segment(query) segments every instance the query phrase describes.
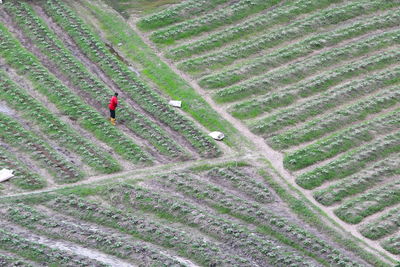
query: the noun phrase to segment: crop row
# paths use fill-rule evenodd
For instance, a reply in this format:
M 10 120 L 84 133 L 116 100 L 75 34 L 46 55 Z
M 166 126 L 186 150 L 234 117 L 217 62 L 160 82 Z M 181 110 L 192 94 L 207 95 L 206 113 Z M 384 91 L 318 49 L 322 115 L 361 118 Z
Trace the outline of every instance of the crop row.
M 112 194 L 107 196 L 114 205 L 125 205 L 127 209 L 141 209 L 172 218 L 175 220 L 187 225 L 194 226 L 200 231 L 208 235 L 218 238 L 221 242 L 229 244 L 236 249 L 239 256 L 247 255 L 259 265 L 288 266 L 314 266 L 315 262 L 284 246 L 272 238 L 257 234 L 251 231 L 246 227 L 233 222 L 216 215 L 209 210 L 179 199 L 175 196 L 169 194 L 157 193 L 153 190 L 146 189 L 136 186 L 131 187 L 123 186 L 119 186 L 111 192 Z
M 350 200 L 346 202 L 334 211 L 337 216 L 344 221 L 350 223 L 358 223 L 366 217 L 382 210 L 387 207 L 392 206 L 400 202 L 400 181 L 396 181 L 384 185 L 383 187 L 376 188 Z
M 220 265 L 238 266 L 250 266 L 246 259 L 229 255 L 229 252 L 219 244 L 203 237 L 197 237 L 191 233 L 181 230 L 166 226 L 165 224 L 150 219 L 149 216 L 141 215 L 119 210 L 106 208 L 94 203 L 89 202 L 83 199 L 71 195 L 67 197 L 59 197 L 53 201 L 49 202 L 47 206 L 58 211 L 78 218 L 87 221 L 110 227 L 122 232 L 128 233 L 136 238 L 175 250 L 183 256 L 205 265 L 209 265 L 213 263 Z
M 175 260 L 143 242 L 134 240 L 131 238 L 114 231 L 99 229 L 90 225 L 80 223 L 65 217 L 44 212 L 22 204 L 20 204 L 14 207 L 10 207 L 2 214 L 4 219 L 27 228 L 37 233 L 42 234 L 54 239 L 68 240 L 72 242 L 81 244 L 87 247 L 98 249 L 108 254 L 142 263 L 144 265 L 153 265 L 182 266 Z
M 45 143 L 37 136 L 33 133 L 27 130 L 19 123 L 15 120 L 0 112 L 0 139 L 4 142 L 13 146 L 29 154 L 33 158 L 39 162 L 42 167 L 46 169 L 55 177 L 57 182 L 62 183 L 67 183 L 74 182 L 82 178 L 83 175 L 77 167 L 73 165 L 51 147 Z
M 14 177 L 10 181 L 15 185 L 23 189 L 30 189 L 30 190 L 42 188 L 46 186 L 46 181 L 36 173 L 32 172 L 26 165 L 19 160 L 17 158 L 14 154 L 10 152 L 4 147 L 0 145 L 0 169 L 6 168 L 14 171 Z
M 287 169 L 294 170 L 298 170 L 335 156 L 352 148 L 357 147 L 364 143 L 368 142 L 381 135 L 400 129 L 400 108 L 392 112 L 388 113 L 370 120 L 354 125 L 339 132 L 335 133 L 312 144 L 285 155 L 284 161 L 284 165 Z M 400 98 L 400 87 L 396 87 Z
M 17 110 L 22 111 L 24 115 L 40 127 L 41 130 L 46 136 L 67 148 L 79 154 L 88 165 L 101 172 L 106 173 L 111 173 L 120 170 L 121 168 L 118 164 L 106 151 L 102 150 L 95 146 L 88 140 L 84 138 L 63 122 L 52 113 L 39 102 L 29 95 L 26 91 L 10 80 L 5 73 L 0 71 L 0 98 L 7 100 L 7 103 Z
M 157 182 L 175 192 L 181 192 L 187 196 L 196 199 L 196 202 L 202 202 L 211 207 L 239 218 L 269 229 L 273 233 L 278 233 L 285 238 L 282 239 L 291 240 L 288 245 L 293 245 L 301 250 L 306 251 L 324 259 L 331 263 L 346 262 L 347 266 L 357 266 L 349 259 L 339 253 L 341 252 L 336 251 L 328 244 L 307 232 L 307 231 L 283 218 L 274 214 L 266 207 L 259 203 L 248 201 L 237 196 L 237 192 L 230 192 L 219 186 L 211 184 L 201 178 L 189 175 L 187 172 L 181 174 L 165 175 L 156 180 Z
M 260 134 L 264 134 L 268 133 L 269 137 L 277 131 L 284 128 L 284 127 L 296 124 L 309 118 L 323 113 L 339 105 L 347 102 L 351 99 L 355 99 L 369 94 L 379 90 L 383 87 L 398 83 L 400 79 L 400 67 L 395 67 L 376 73 L 371 74 L 360 79 L 356 79 L 332 88 L 325 92 L 309 99 L 307 102 L 294 105 L 286 109 L 279 111 L 275 114 L 268 116 L 253 123 L 251 127 L 253 132 Z
M 219 102 L 229 102 L 243 99 L 251 95 L 257 95 L 264 94 L 274 88 L 278 88 L 284 85 L 300 81 L 316 72 L 321 70 L 324 66 L 328 66 L 332 64 L 338 64 L 342 61 L 358 57 L 377 50 L 400 42 L 400 31 L 396 30 L 392 32 L 387 32 L 356 41 L 341 47 L 334 48 L 303 60 L 285 66 L 274 70 L 258 77 L 253 78 L 240 84 L 225 88 L 220 90 L 214 95 L 214 99 Z M 398 52 L 390 54 L 388 60 L 397 63 L 400 57 Z
M 348 3 L 349 7 L 342 6 L 324 10 L 313 15 L 294 22 L 285 27 L 280 28 L 274 31 L 263 34 L 250 40 L 240 42 L 217 52 L 212 53 L 182 62 L 178 66 L 180 69 L 191 72 L 204 70 L 206 68 L 210 68 L 212 69 L 219 68 L 223 65 L 228 65 L 238 59 L 245 58 L 262 50 L 273 47 L 280 43 L 294 38 L 303 36 L 307 33 L 311 33 L 319 30 L 323 26 L 335 25 L 349 19 L 362 15 L 368 11 L 361 8 L 357 5 L 353 3 Z M 386 17 L 387 24 L 392 24 L 392 20 L 398 20 L 398 16 L 391 14 L 395 18 Z M 378 8 L 376 6 L 369 11 L 372 12 Z M 359 22 L 360 24 L 364 23 L 363 18 Z M 318 46 L 319 42 L 313 43 Z M 383 7 L 386 7 L 381 3 L 379 4 Z
M 204 157 L 215 157 L 221 153 L 213 140 L 198 129 L 193 122 L 186 118 L 167 104 L 167 101 L 137 78 L 135 73 L 130 71 L 127 66 L 118 61 L 105 46 L 88 28 L 85 23 L 60 1 L 56 0 L 49 0 L 44 4 L 44 8 L 75 41 L 82 51 L 94 62 L 126 93 L 139 105 L 150 114 L 175 131 L 179 133 Z
M 100 107 L 106 107 L 108 103 L 109 98 L 114 92 L 92 75 L 64 46 L 42 20 L 37 17 L 37 16 L 27 3 L 22 2 L 18 3 L 7 2 L 5 5 L 7 13 L 10 13 L 18 25 L 40 50 L 43 54 L 47 55 L 63 74 L 77 87 L 90 95 L 88 103 L 96 101 Z M 177 157 L 182 150 L 179 146 L 168 137 L 166 133 L 144 116 L 125 103 L 123 99 L 119 103 L 118 119 L 125 122 L 126 126 L 138 135 L 147 140 L 157 148 L 162 153 L 172 157 Z
M 316 51 L 339 44 L 341 42 L 350 38 L 354 38 L 378 29 L 383 29 L 396 26 L 400 22 L 400 18 L 394 11 L 390 11 L 383 14 L 360 19 L 353 23 L 347 24 L 329 31 L 315 34 L 305 39 L 275 50 L 271 52 L 236 66 L 230 67 L 223 71 L 205 76 L 199 80 L 199 84 L 206 88 L 218 88 L 228 86 L 257 74 L 261 74 L 273 68 L 275 68 L 297 58 L 306 56 Z
M 218 5 L 226 3 L 232 0 L 187 0 L 172 6 L 154 14 L 141 18 L 137 24 L 138 27 L 143 30 L 151 30 L 163 27 L 179 22 L 183 21 L 189 18 L 203 13 L 213 9 Z
M 373 95 L 354 104 L 338 110 L 316 119 L 310 121 L 301 126 L 296 128 L 296 130 L 292 129 L 267 139 L 267 141 L 274 149 L 283 149 L 309 141 L 314 140 L 328 133 L 339 129 L 355 121 L 364 119 L 368 115 L 377 113 L 381 111 L 397 104 L 400 100 L 400 86 L 395 86 Z
M 350 176 L 345 178 L 339 182 L 329 186 L 329 187 L 316 191 L 313 194 L 314 198 L 323 205 L 328 206 L 342 201 L 344 198 L 349 197 L 355 194 L 363 192 L 388 179 L 391 179 L 395 175 L 400 173 L 400 154 L 395 154 L 377 162 L 365 169 Z
M 220 26 L 233 23 L 247 16 L 263 10 L 272 6 L 280 2 L 282 0 L 241 0 L 202 16 L 185 21 L 156 31 L 151 34 L 150 38 L 153 42 L 169 44 L 177 40 L 192 36 L 204 32 L 210 31 Z
M 167 52 L 166 57 L 176 60 L 182 59 L 202 52 L 211 51 L 211 50 L 222 46 L 255 32 L 261 31 L 278 23 L 283 23 L 293 19 L 300 14 L 304 14 L 309 13 L 317 9 L 325 7 L 335 2 L 341 2 L 342 0 L 329 1 L 325 0 L 323 1 L 319 0 L 297 0 L 290 3 L 282 3 L 282 5 L 278 6 L 267 13 L 252 17 L 239 24 L 231 26 L 215 33 L 213 33 L 202 39 L 176 47 Z
M 233 187 L 239 191 L 245 194 L 256 201 L 262 203 L 269 203 L 273 201 L 273 197 L 268 187 L 264 184 L 257 181 L 250 175 L 245 172 L 240 171 L 236 168 L 231 167 L 225 168 L 219 168 L 215 167 L 207 173 L 207 176 L 217 183 L 227 184 Z
M 17 234 L 12 233 L 9 229 L 2 227 L 0 230 L 0 248 L 6 251 L 12 252 L 22 257 L 26 258 L 35 262 L 39 265 L 52 266 L 64 266 L 66 267 L 79 266 L 86 267 L 84 266 L 103 267 L 107 266 L 95 260 L 86 258 L 72 253 L 67 251 L 51 248 L 47 246 L 37 243 L 28 240 Z
M 5 59 L 8 64 L 16 69 L 31 81 L 35 89 L 47 97 L 52 102 L 56 105 L 58 109 L 71 118 L 75 120 L 84 128 L 91 132 L 100 140 L 108 144 L 115 149 L 115 151 L 124 157 L 135 162 L 150 162 L 149 157 L 141 151 L 140 147 L 130 139 L 124 135 L 108 122 L 99 113 L 89 106 L 85 104 L 82 100 L 75 95 L 46 69 L 43 67 L 35 56 L 22 47 L 20 43 L 12 36 L 4 26 L 0 24 L 0 55 Z
M 381 244 L 384 249 L 396 255 L 400 254 L 400 234 L 397 234 L 393 236 L 388 238 L 388 239 L 383 241 Z
M 297 177 L 296 182 L 302 187 L 306 189 L 312 189 L 317 187 L 326 181 L 330 180 L 343 178 L 356 172 L 365 167 L 369 163 L 385 157 L 389 155 L 400 151 L 400 132 L 396 132 L 374 140 L 374 141 L 351 151 L 330 162 L 327 164 L 305 173 Z
M 395 208 L 376 219 L 366 224 L 361 226 L 359 230 L 362 235 L 370 239 L 376 240 L 388 235 L 392 234 L 398 231 L 400 227 L 400 208 Z
M 242 119 L 252 118 L 276 108 L 290 105 L 300 98 L 304 98 L 321 92 L 346 80 L 347 79 L 355 77 L 370 71 L 384 68 L 393 63 L 394 58 L 392 53 L 386 53 L 385 52 L 369 57 L 365 57 L 334 69 L 322 73 L 289 86 L 268 93 L 260 97 L 254 98 L 234 105 L 230 110 L 233 116 Z
M 5 255 L 0 254 L 0 266 L 7 267 L 33 267 L 33 265 L 32 265 L 21 258 L 16 258 L 18 257 Z

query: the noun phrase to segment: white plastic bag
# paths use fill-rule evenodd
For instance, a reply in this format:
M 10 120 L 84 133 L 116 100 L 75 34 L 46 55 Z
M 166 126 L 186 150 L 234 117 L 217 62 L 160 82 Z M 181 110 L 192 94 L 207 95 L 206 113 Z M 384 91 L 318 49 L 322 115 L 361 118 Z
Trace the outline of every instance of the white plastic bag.
M 0 182 L 2 182 L 6 181 L 15 175 L 13 175 L 13 170 L 6 169 L 2 169 L 1 171 L 0 169 Z

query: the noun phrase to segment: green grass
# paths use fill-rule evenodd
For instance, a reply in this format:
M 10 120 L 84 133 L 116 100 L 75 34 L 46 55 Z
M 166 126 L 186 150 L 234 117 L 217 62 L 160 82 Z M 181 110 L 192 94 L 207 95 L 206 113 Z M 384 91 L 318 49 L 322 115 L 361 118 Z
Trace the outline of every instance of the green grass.
M 163 8 L 167 5 L 174 4 L 181 2 L 183 0 L 106 0 L 104 1 L 123 16 L 123 17 L 128 18 L 132 13 L 136 13 L 147 14 L 156 12 Z
M 226 121 L 216 112 L 209 105 L 194 89 L 165 63 L 161 61 L 152 49 L 146 45 L 139 35 L 129 27 L 125 21 L 114 12 L 110 12 L 100 8 L 92 2 L 85 1 L 84 4 L 91 11 L 91 15 L 95 16 L 99 24 L 98 25 L 105 34 L 109 42 L 123 53 L 127 60 L 139 65 L 141 74 L 157 85 L 160 90 L 172 99 L 183 101 L 182 109 L 207 129 L 211 131 L 220 131 L 224 133 L 226 137 L 224 141 L 227 145 L 233 147 L 241 143 L 246 142 L 239 134 L 238 130 L 233 127 L 230 123 Z M 123 45 L 118 46 L 119 42 Z
M 204 164 L 202 165 L 189 168 L 189 170 L 196 173 L 205 171 L 210 170 L 214 168 L 236 167 L 242 167 L 251 166 L 250 164 L 244 161 L 230 161 L 230 162 L 215 164 Z

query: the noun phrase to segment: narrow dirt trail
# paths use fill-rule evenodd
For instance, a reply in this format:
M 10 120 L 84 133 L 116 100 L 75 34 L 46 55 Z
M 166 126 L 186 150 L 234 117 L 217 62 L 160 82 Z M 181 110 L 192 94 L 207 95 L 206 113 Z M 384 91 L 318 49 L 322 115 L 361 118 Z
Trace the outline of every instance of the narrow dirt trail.
M 301 192 L 314 205 L 325 212 L 341 229 L 329 222 L 331 226 L 340 231 L 350 233 L 355 237 L 363 241 L 368 246 L 364 246 L 365 249 L 373 252 L 372 248 L 391 258 L 398 260 L 400 259 L 400 257 L 396 256 L 390 255 L 380 246 L 378 242 L 370 240 L 362 236 L 357 230 L 356 226 L 345 223 L 335 216 L 332 210 L 327 208 L 316 201 L 313 197 L 311 191 L 305 190 L 295 183 L 295 176 L 286 170 L 283 165 L 283 154 L 274 150 L 266 144 L 263 138 L 252 133 L 245 124 L 230 115 L 226 110 L 215 103 L 207 91 L 200 87 L 197 82 L 188 75 L 180 70 L 158 50 L 148 38 L 138 30 L 135 24 L 130 21 L 129 24 L 132 28 L 142 39 L 148 46 L 152 48 L 159 58 L 171 68 L 175 72 L 179 75 L 206 100 L 209 105 L 220 114 L 223 118 L 229 122 L 245 137 L 253 143 L 254 147 L 250 149 L 254 152 L 246 151 L 241 151 L 255 155 L 259 155 L 266 158 L 276 170 L 280 176 L 286 180 L 289 184 Z M 274 179 L 286 188 L 288 187 L 278 179 Z
M 111 181 L 117 183 L 129 179 L 129 180 L 136 179 L 143 179 L 147 177 L 145 176 L 166 174 L 172 172 L 178 172 L 192 167 L 201 166 L 207 164 L 219 164 L 236 161 L 250 160 L 251 155 L 244 156 L 237 153 L 229 156 L 214 159 L 194 160 L 184 162 L 172 163 L 141 168 L 142 169 L 132 169 L 117 173 L 118 174 L 111 174 L 88 177 L 87 179 L 68 185 L 55 185 L 47 187 L 47 188 L 31 192 L 16 193 L 0 196 L 0 201 L 6 199 L 10 198 L 34 195 L 53 192 L 57 190 L 72 188 L 79 186 L 88 185 L 96 183 L 107 183 Z

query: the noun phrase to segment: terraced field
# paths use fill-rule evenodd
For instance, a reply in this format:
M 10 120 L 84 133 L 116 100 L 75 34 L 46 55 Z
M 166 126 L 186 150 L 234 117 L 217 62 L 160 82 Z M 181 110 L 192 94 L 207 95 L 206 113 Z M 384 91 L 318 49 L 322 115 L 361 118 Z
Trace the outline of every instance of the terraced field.
M 397 189 L 399 174 L 399 107 L 400 93 L 399 82 L 400 2 L 375 0 L 333 1 L 300 0 L 296 1 L 231 1 L 231 5 L 222 4 L 209 10 L 185 9 L 185 2 L 155 14 L 139 19 L 136 23 L 143 36 L 157 48 L 168 61 L 196 83 L 220 108 L 225 110 L 253 133 L 263 138 L 270 147 L 283 153 L 283 165 L 291 174 L 296 183 L 306 192 L 310 190 L 314 199 L 346 223 L 355 224 L 363 236 L 377 241 L 389 252 L 398 255 L 400 251 L 399 238 L 398 206 L 400 202 Z
M 14 170 L 15 176 L 0 185 L 0 266 L 395 266 L 400 260 L 400 188 L 399 184 L 400 142 L 400 1 L 376 0 L 212 0 L 157 1 L 143 0 L 117 1 L 88 0 L 72 1 L 50 0 L 28 1 L 4 0 L 0 8 L 0 167 Z M 115 92 L 120 92 L 116 127 L 108 119 L 108 101 Z M 207 133 L 218 130 L 226 134 L 223 141 L 216 142 Z M 180 100 L 184 103 L 180 110 L 169 105 L 168 100 Z
M 2 229 L 0 233 L 2 241 L 0 247 L 16 257 L 41 263 L 45 254 L 49 258 L 47 262 L 62 265 L 67 261 L 82 259 L 81 265 L 92 264 L 99 267 L 111 262 L 113 266 L 132 266 L 136 265 L 161 266 L 319 266 L 327 265 L 342 266 L 365 266 L 365 262 L 352 253 L 338 248 L 327 236 L 305 226 L 285 206 L 268 182 L 271 178 L 270 174 L 260 169 L 250 166 L 245 162 L 229 162 L 222 165 L 211 165 L 174 171 L 149 177 L 127 178 L 124 182 L 106 186 L 88 187 L 79 192 L 72 192 L 51 193 L 44 195 L 32 202 L 32 196 L 21 199 L 21 203 L 4 203 L 0 207 Z

